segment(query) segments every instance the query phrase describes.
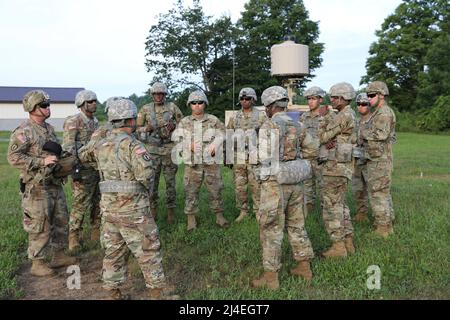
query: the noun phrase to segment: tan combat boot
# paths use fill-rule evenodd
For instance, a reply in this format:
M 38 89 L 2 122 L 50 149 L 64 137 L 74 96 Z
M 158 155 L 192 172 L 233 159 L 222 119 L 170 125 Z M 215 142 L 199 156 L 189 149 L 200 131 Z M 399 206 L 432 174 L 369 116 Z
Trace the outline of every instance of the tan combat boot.
M 51 276 L 55 274 L 55 271 L 48 266 L 43 260 L 33 260 L 32 262 L 32 266 L 30 272 L 32 275 L 40 277 L 47 276 Z
M 150 300 L 179 300 L 181 296 L 175 295 L 173 293 L 174 289 L 175 288 L 171 286 L 167 286 L 163 288 L 155 288 L 149 289 L 149 296 Z
M 168 208 L 167 215 L 167 220 L 169 224 L 173 224 L 175 221 L 175 213 L 173 208 Z
M 392 225 L 376 225 L 376 228 L 374 232 L 375 234 L 384 238 L 388 238 L 389 236 L 390 235 L 394 233 Z
M 194 214 L 189 214 L 187 215 L 188 221 L 187 230 L 189 231 L 193 230 L 197 228 L 197 224 L 196 219 Z
M 361 212 L 357 213 L 354 217 L 354 221 L 358 222 L 362 222 L 369 221 L 369 219 L 367 213 L 363 212 Z
M 156 208 L 150 208 L 150 212 L 152 217 L 153 217 L 153 218 L 155 221 L 157 216 L 157 212 Z
M 291 275 L 293 275 L 301 277 L 305 279 L 306 280 L 311 280 L 313 276 L 312 272 L 310 268 L 310 262 L 308 261 L 300 261 L 297 266 L 296 268 L 290 270 Z
M 51 262 L 50 265 L 52 268 L 56 268 L 73 265 L 76 264 L 77 260 L 75 257 L 71 257 L 66 255 L 63 250 L 56 251 Z
M 338 241 L 333 243 L 332 247 L 329 248 L 326 252 L 322 253 L 323 256 L 327 258 L 343 257 L 347 257 L 347 252 L 344 241 Z
M 235 220 L 235 222 L 239 223 L 240 222 L 247 216 L 249 212 L 246 210 L 242 210 L 241 209 L 240 214 Z
M 259 288 L 265 286 L 272 290 L 278 290 L 279 288 L 278 272 L 271 272 L 265 271 L 261 277 L 256 279 L 252 281 L 252 286 L 255 288 Z
M 71 252 L 78 250 L 80 247 L 79 235 L 78 232 L 74 231 L 70 231 L 69 234 L 68 246 L 68 250 Z
M 91 229 L 91 233 L 90 237 L 91 241 L 95 242 L 99 242 L 100 238 L 100 228 L 99 226 L 95 226 Z
M 344 240 L 346 250 L 348 254 L 354 254 L 355 252 L 355 248 L 353 243 L 353 239 L 352 235 L 347 235 Z
M 229 226 L 229 222 L 224 218 L 223 213 L 224 212 L 218 212 L 220 213 L 216 213 L 216 224 L 223 228 L 228 228 Z

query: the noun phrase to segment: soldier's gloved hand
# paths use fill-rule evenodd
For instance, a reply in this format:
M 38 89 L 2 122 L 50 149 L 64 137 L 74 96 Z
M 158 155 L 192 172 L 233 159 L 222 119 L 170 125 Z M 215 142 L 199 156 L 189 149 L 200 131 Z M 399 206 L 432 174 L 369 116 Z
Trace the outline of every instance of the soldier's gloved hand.
M 58 158 L 57 157 L 53 155 L 50 155 L 44 158 L 44 165 L 47 166 L 54 164 L 58 162 Z
M 336 140 L 333 140 L 331 141 L 326 144 L 326 148 L 329 150 L 334 148 L 336 145 Z

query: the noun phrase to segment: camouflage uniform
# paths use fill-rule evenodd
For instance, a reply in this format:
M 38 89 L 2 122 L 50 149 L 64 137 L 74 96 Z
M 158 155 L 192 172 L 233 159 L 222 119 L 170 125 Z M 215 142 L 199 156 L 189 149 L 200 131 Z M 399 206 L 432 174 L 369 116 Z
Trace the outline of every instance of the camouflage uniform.
M 367 168 L 366 159 L 363 157 L 355 159 L 354 171 L 352 179 L 352 186 L 353 196 L 355 200 L 356 208 L 356 214 L 362 214 L 367 215 L 369 203 L 368 204 L 367 175 Z M 361 134 L 361 127 L 364 126 L 368 118 L 361 117 L 356 123 L 358 135 L 358 140 L 357 147 L 362 149 L 362 142 L 360 138 Z
M 240 164 L 236 163 L 233 165 L 233 169 L 235 188 L 236 205 L 241 212 L 248 212 L 249 208 L 248 203 L 247 186 L 249 186 L 252 192 L 253 208 L 255 213 L 259 211 L 260 188 L 260 184 L 256 177 L 253 169 L 255 165 L 249 164 L 247 155 L 246 164 Z M 257 109 L 253 109 L 251 113 L 246 113 L 240 109 L 233 117 L 231 117 L 227 125 L 227 129 L 240 129 L 244 131 L 249 130 L 258 130 L 267 118 L 264 112 L 258 111 Z
M 367 181 L 369 197 L 376 225 L 387 226 L 391 226 L 394 219 L 394 213 L 390 191 L 392 179 L 393 163 L 392 164 L 393 157 L 392 146 L 396 139 L 395 134 L 396 117 L 391 108 L 386 103 L 382 107 L 375 110 L 367 121 L 361 128 L 361 137 L 367 160 Z
M 44 158 L 50 154 L 41 149 L 47 141 L 58 141 L 53 128 L 50 124 L 46 123 L 42 126 L 31 120 L 26 120 L 12 132 L 9 145 L 7 158 L 9 163 L 20 170 L 20 177 L 25 185 L 25 190 L 22 195 L 23 221 L 24 230 L 28 233 L 28 258 L 32 260 L 44 259 L 45 253 L 49 246 L 56 252 L 64 249 L 67 245 L 67 235 L 68 215 L 65 195 L 62 186 L 62 179 L 53 177 L 52 172 L 52 166 L 44 166 Z
M 322 174 L 323 218 L 327 232 L 333 242 L 343 241 L 345 237 L 353 235 L 353 228 L 350 216 L 350 211 L 345 200 L 348 183 L 352 178 L 353 171 L 352 154 L 352 146 L 356 141 L 356 136 L 354 130 L 356 117 L 354 112 L 348 104 L 336 116 L 332 111 L 328 111 L 324 118 L 324 122 L 319 129 L 321 148 L 323 149 L 328 142 L 336 141 L 336 146 L 328 150 L 328 155 L 327 159 L 322 166 Z
M 174 145 L 170 138 L 170 134 L 166 137 L 161 137 L 161 130 L 169 121 L 174 120 L 178 124 L 183 116 L 182 112 L 175 104 L 166 102 L 162 105 L 156 105 L 152 103 L 143 106 L 138 114 L 138 124 L 139 128 L 137 133 L 140 140 L 145 143 L 148 151 L 153 154 L 157 165 L 155 168 L 155 192 L 152 193 L 151 200 L 151 208 L 157 209 L 158 199 L 158 190 L 161 171 L 163 171 L 166 184 L 166 196 L 167 208 L 176 208 L 176 175 L 178 166 L 171 161 L 171 151 Z M 154 131 L 145 134 L 146 126 L 150 124 Z
M 217 215 L 222 215 L 224 210 L 222 194 L 224 185 L 221 174 L 221 165 L 214 163 L 208 163 L 204 161 L 201 163 L 196 163 L 194 154 L 185 159 L 184 186 L 186 195 L 184 212 L 188 215 L 194 215 L 198 212 L 199 196 L 201 186 L 204 181 L 209 194 L 209 203 L 213 212 Z M 198 120 L 193 115 L 183 118 L 179 124 L 179 129 L 186 133 L 185 137 L 191 137 L 191 141 L 195 139 L 195 128 L 201 128 L 203 134 L 210 129 L 215 130 L 215 139 L 212 143 L 218 146 L 222 144 L 225 133 L 225 126 L 218 118 L 212 115 L 205 113 L 202 119 Z M 208 147 L 211 142 L 205 141 L 201 141 L 202 153 Z
M 100 207 L 99 209 L 100 193 L 98 187 L 100 179 L 97 170 L 90 167 L 84 167 L 81 171 L 81 181 L 72 181 L 72 189 L 73 195 L 72 210 L 70 214 L 69 225 L 69 232 L 77 235 L 78 237 L 82 229 L 83 220 L 86 214 L 90 216 L 91 229 L 98 229 L 100 226 Z M 63 149 L 74 154 L 83 146 L 88 144 L 94 131 L 98 128 L 98 121 L 95 117 L 91 119 L 82 112 L 78 114 L 67 118 L 64 124 Z
M 300 119 L 300 123 L 302 123 L 305 129 L 308 133 L 312 140 L 311 147 L 307 147 L 302 149 L 303 158 L 309 161 L 311 165 L 312 171 L 312 175 L 311 179 L 308 179 L 303 182 L 304 187 L 305 201 L 305 206 L 309 206 L 314 207 L 316 199 L 316 192 L 320 192 L 321 176 L 321 169 L 318 163 L 318 154 L 319 150 L 320 142 L 318 134 L 318 130 L 322 119 L 320 115 L 313 115 L 311 111 L 307 111 L 301 115 Z
M 147 288 L 161 288 L 165 286 L 165 278 L 162 265 L 162 259 L 160 248 L 159 232 L 154 220 L 150 214 L 149 201 L 149 192 L 153 187 L 155 163 L 143 144 L 132 136 L 118 129 L 113 129 L 108 136 L 91 143 L 80 152 L 81 161 L 89 163 L 96 162 L 100 173 L 101 180 L 100 184 L 102 221 L 103 245 L 105 249 L 102 272 L 105 289 L 115 289 L 125 281 L 127 269 L 127 261 L 130 251 L 136 257 L 144 276 Z M 117 105 L 116 109 L 125 108 L 131 104 L 135 107 L 131 101 L 123 99 L 115 101 Z M 112 106 L 108 111 L 108 117 L 116 111 L 111 111 Z

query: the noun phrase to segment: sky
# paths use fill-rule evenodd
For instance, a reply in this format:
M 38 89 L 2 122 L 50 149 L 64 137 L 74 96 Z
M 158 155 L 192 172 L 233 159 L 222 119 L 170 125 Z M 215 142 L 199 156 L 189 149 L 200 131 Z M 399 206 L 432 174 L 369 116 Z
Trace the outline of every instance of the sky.
M 77 87 L 82 87 L 95 91 L 101 102 L 112 96 L 128 96 L 134 93 L 141 95 L 147 90 L 153 75 L 146 71 L 145 62 L 145 41 L 150 27 L 158 21 L 158 14 L 167 12 L 173 5 L 173 1 L 137 0 L 63 0 L 0 0 L 0 86 Z M 303 0 L 311 20 L 319 22 L 320 35 L 319 41 L 325 44 L 322 67 L 314 71 L 315 77 L 307 86 L 317 85 L 328 91 L 333 84 L 344 81 L 349 82 L 357 89 L 361 78 L 365 73 L 365 65 L 370 44 L 377 40 L 375 34 L 387 16 L 392 14 L 401 1 L 397 0 Z M 228 14 L 234 22 L 238 20 L 246 2 L 235 0 L 200 0 L 205 12 L 215 17 Z

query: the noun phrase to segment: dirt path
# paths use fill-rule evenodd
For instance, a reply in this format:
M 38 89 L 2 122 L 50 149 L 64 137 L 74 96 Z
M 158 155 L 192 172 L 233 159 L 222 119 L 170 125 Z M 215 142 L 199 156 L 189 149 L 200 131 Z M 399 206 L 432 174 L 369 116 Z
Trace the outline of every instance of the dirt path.
M 50 277 L 35 277 L 30 274 L 31 263 L 29 262 L 24 265 L 20 271 L 18 278 L 19 284 L 24 293 L 23 300 L 101 300 L 108 299 L 109 295 L 102 287 L 101 275 L 102 259 L 100 252 L 96 251 L 81 254 L 79 260 L 80 273 L 81 275 L 80 289 L 68 289 L 67 281 L 74 273 L 67 273 L 67 268 L 61 268 L 57 270 L 57 275 Z M 121 287 L 122 292 L 129 295 L 132 300 L 141 300 L 146 298 L 146 294 L 144 280 L 134 259 L 130 256 L 128 278 L 125 285 Z

